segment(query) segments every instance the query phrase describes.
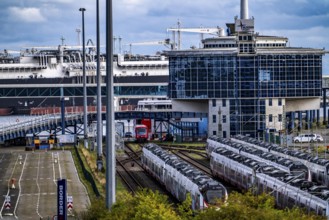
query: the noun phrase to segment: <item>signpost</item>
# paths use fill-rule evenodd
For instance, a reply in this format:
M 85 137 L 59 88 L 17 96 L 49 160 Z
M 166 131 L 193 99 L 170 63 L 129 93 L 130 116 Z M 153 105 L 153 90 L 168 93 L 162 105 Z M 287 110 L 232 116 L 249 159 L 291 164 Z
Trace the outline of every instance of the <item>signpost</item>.
M 67 196 L 67 208 L 69 212 L 70 210 L 70 213 L 73 209 L 73 196 Z
M 57 137 L 58 138 L 58 142 L 62 144 L 72 144 L 76 143 L 76 135 L 74 134 L 63 134 Z
M 10 196 L 6 196 L 5 198 L 5 202 L 4 206 L 6 210 L 7 210 L 11 208 Z
M 66 200 L 67 202 L 66 196 L 67 198 L 66 191 L 66 179 L 60 179 L 58 180 L 57 189 L 57 219 L 60 220 L 67 220 L 67 211 Z

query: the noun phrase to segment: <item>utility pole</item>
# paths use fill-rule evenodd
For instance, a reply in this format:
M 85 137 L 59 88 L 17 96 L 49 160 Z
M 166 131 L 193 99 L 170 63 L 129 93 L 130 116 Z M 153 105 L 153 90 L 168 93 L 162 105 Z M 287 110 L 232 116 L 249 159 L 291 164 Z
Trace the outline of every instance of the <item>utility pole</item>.
M 83 104 L 84 122 L 84 147 L 87 148 L 88 148 L 88 144 L 87 129 L 87 117 L 88 113 L 87 108 L 87 92 L 86 83 L 87 79 L 86 77 L 85 58 L 85 38 L 84 19 L 84 13 L 86 10 L 85 8 L 81 8 L 78 10 L 82 12 L 82 40 L 83 46 L 82 50 L 83 54 L 82 56 L 83 66 Z
M 102 170 L 103 166 L 102 153 L 102 133 L 103 135 L 102 127 L 103 129 L 102 120 L 102 102 L 101 85 L 102 77 L 100 71 L 100 37 L 99 16 L 99 0 L 97 0 L 96 11 L 97 20 L 96 18 L 97 36 L 97 40 L 96 44 L 97 48 L 97 163 L 96 165 L 98 169 L 98 171 Z
M 115 166 L 116 162 L 115 155 L 115 147 L 114 136 L 115 132 L 114 121 L 114 108 L 113 103 L 114 99 L 113 88 L 113 28 L 112 0 L 108 0 L 106 3 L 106 52 L 107 56 L 106 73 L 107 78 L 106 87 L 107 98 L 106 113 L 106 206 L 109 210 L 115 202 Z

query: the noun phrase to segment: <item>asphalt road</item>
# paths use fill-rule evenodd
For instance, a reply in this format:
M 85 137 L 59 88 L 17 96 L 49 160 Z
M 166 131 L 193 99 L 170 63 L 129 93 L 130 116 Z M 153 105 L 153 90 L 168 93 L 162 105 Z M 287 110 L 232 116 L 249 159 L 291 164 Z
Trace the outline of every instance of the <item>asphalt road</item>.
M 57 179 L 67 179 L 67 195 L 73 197 L 73 210 L 77 212 L 84 211 L 90 202 L 85 188 L 78 177 L 71 153 L 68 151 L 44 151 L 26 152 L 23 150 L 7 150 L 0 149 L 0 191 L 1 195 L 0 202 L 1 206 L 0 215 L 0 219 L 50 219 L 57 214 Z M 10 196 L 10 206 L 7 204 L 8 196 Z M 68 211 L 68 215 L 73 214 L 73 212 Z

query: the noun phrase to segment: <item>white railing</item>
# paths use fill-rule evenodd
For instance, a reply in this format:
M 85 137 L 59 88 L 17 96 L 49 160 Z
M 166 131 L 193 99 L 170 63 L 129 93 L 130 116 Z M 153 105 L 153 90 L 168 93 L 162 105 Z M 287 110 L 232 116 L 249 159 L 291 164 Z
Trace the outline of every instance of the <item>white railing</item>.
M 5 137 L 3 136 L 8 135 L 19 132 L 26 132 L 33 128 L 36 128 L 42 126 L 49 126 L 53 124 L 56 124 L 61 121 L 61 114 L 53 114 L 49 115 L 46 115 L 36 116 L 32 118 L 27 118 L 25 121 L 24 118 L 20 120 L 17 120 L 13 123 L 3 123 L 0 127 L 0 136 Z M 83 117 L 83 116 L 82 112 L 78 114 L 71 114 L 65 115 L 65 120 L 76 120 Z

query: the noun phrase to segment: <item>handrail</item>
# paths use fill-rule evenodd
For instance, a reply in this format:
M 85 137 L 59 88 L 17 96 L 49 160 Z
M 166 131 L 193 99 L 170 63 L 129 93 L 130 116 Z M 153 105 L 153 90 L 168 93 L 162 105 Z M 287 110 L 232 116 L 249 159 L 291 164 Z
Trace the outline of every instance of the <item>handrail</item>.
M 35 127 L 48 125 L 52 123 L 56 123 L 57 124 L 60 120 L 61 122 L 61 114 L 48 114 L 50 115 L 45 115 L 37 116 L 34 118 L 14 123 L 16 124 L 2 125 L 0 128 L 0 136 L 4 136 L 5 135 L 23 131 L 25 132 Z M 83 115 L 82 113 L 74 113 L 72 114 L 66 114 L 65 117 L 66 120 L 74 119 L 78 119 L 84 116 Z

